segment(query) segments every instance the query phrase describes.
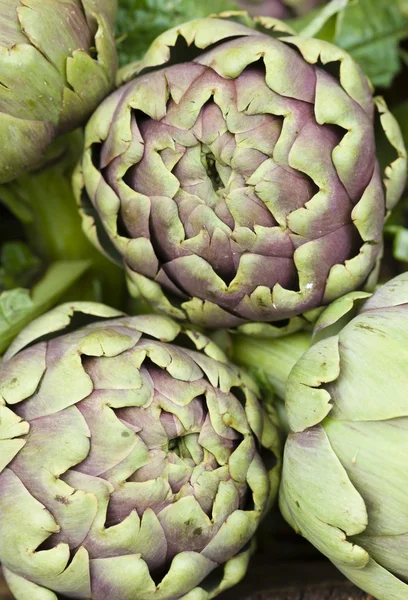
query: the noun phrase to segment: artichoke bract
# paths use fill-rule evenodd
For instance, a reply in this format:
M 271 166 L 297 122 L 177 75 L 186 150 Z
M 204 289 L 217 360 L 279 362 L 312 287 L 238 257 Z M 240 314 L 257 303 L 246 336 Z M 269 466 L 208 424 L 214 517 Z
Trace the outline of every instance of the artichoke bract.
M 184 330 L 172 319 L 155 315 L 127 317 L 103 305 L 81 303 L 63 305 L 32 322 L 15 340 L 5 356 L 0 369 L 0 559 L 7 582 L 17 600 L 65 598 L 132 600 L 154 598 L 210 598 L 239 581 L 244 574 L 254 546 L 253 535 L 276 494 L 280 465 L 280 443 L 273 407 L 260 407 L 256 385 L 236 367 L 231 365 L 215 344 L 198 332 Z
M 320 318 L 314 335 L 319 339 L 296 364 L 289 376 L 286 401 L 288 420 L 292 430 L 285 447 L 280 502 L 282 511 L 288 522 L 318 548 L 350 579 L 378 600 L 405 600 L 408 596 L 408 507 L 406 458 L 408 451 L 408 358 L 407 347 L 408 325 L 408 273 L 390 281 L 364 302 L 364 294 L 349 296 L 335 302 Z
M 381 252 L 381 236 L 386 212 L 399 198 L 405 182 L 406 156 L 398 125 L 380 99 L 377 104 L 387 136 L 395 151 L 395 159 L 386 172 L 384 187 L 376 155 L 373 124 L 375 103 L 367 80 L 351 57 L 344 51 L 321 40 L 293 36 L 285 23 L 264 17 L 252 22 L 253 29 L 231 19 L 209 18 L 192 21 L 164 33 L 154 41 L 143 60 L 121 72 L 124 79 L 131 79 L 102 103 L 87 125 L 84 156 L 75 178 L 75 188 L 87 235 L 111 258 L 124 264 L 131 294 L 149 301 L 156 310 L 203 326 L 240 328 L 244 333 L 263 335 L 275 334 L 272 323 L 292 319 L 291 328 L 298 327 L 303 315 L 364 284 L 373 272 Z M 339 66 L 339 77 L 330 74 Z
M 26 171 L 40 166 L 51 143 L 58 134 L 72 130 L 83 123 L 114 86 L 117 66 L 117 59 L 114 38 L 114 21 L 117 0 L 0 0 L 0 184 L 10 181 Z

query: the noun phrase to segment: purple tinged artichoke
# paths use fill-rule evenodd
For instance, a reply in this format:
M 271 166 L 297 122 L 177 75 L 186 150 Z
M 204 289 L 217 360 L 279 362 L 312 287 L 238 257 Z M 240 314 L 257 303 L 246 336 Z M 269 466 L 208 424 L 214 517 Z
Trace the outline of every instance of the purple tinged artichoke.
M 251 16 L 255 16 L 259 15 L 281 19 L 291 17 L 293 14 L 298 15 L 303 15 L 314 8 L 323 3 L 323 0 L 237 0 L 237 4 L 247 11 Z
M 117 59 L 114 38 L 114 22 L 117 0 L 0 0 L 0 184 L 10 181 L 26 171 L 40 166 L 50 145 L 58 134 L 72 130 L 83 123 L 114 86 L 117 66 Z
M 6 580 L 17 600 L 53 600 L 60 594 L 67 598 L 107 600 L 210 598 L 239 581 L 244 574 L 252 551 L 254 533 L 276 494 L 280 461 L 280 442 L 272 406 L 260 407 L 256 385 L 242 371 L 228 363 L 219 348 L 199 332 L 184 330 L 173 320 L 155 315 L 128 317 L 101 304 L 63 305 L 32 322 L 13 343 L 0 366 L 0 559 Z
M 277 334 L 273 323 L 290 319 L 287 331 L 297 328 L 319 308 L 348 292 L 374 280 L 382 246 L 382 230 L 387 212 L 398 200 L 405 185 L 406 154 L 398 126 L 381 99 L 375 100 L 385 132 L 395 151 L 395 161 L 387 168 L 384 181 L 376 157 L 373 122 L 375 105 L 369 83 L 354 60 L 343 50 L 319 39 L 296 37 L 285 23 L 265 18 L 252 22 L 253 29 L 226 18 L 207 18 L 186 23 L 158 36 L 143 59 L 121 72 L 128 81 L 101 104 L 87 125 L 84 155 L 74 183 L 87 235 L 107 255 L 124 265 L 131 293 L 148 301 L 157 310 L 202 326 L 239 328 L 243 333 L 267 336 Z
M 259 15 L 281 19 L 287 18 L 290 14 L 288 8 L 282 0 L 238 0 L 237 3 L 242 9 L 247 11 L 251 16 L 255 16 Z
M 408 274 L 404 273 L 387 283 L 367 299 L 368 294 L 354 293 L 334 302 L 321 316 L 315 328 L 314 344 L 300 359 L 291 371 L 286 389 L 286 405 L 288 421 L 292 431 L 285 445 L 280 501 L 282 511 L 288 522 L 318 548 L 352 581 L 378 600 L 405 600 L 408 596 L 408 485 L 407 466 L 408 444 Z

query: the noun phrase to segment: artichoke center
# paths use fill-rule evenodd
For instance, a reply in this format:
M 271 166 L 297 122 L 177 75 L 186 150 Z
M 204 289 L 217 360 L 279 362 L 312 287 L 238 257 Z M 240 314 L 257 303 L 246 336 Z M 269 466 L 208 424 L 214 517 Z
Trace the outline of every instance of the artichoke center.
M 221 178 L 218 172 L 217 165 L 217 161 L 213 153 L 207 148 L 203 145 L 202 152 L 202 163 L 206 170 L 208 176 L 212 184 L 214 190 L 217 194 L 225 189 Z
M 182 459 L 188 458 L 190 457 L 190 453 L 187 448 L 186 443 L 185 437 L 178 437 L 173 439 L 169 440 L 168 448 L 169 452 L 171 452 L 177 456 Z

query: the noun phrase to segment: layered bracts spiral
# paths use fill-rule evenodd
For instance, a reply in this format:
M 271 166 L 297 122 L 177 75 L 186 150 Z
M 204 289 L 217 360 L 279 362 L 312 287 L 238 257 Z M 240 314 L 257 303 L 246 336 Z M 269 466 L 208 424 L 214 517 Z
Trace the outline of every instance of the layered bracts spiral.
M 159 36 L 141 62 L 123 74 L 126 78 L 139 74 L 115 92 L 99 107 L 86 128 L 86 149 L 75 184 L 87 234 L 114 260 L 124 262 L 131 292 L 149 301 L 158 310 L 209 327 L 241 327 L 246 333 L 266 333 L 268 324 L 303 315 L 368 282 L 381 253 L 381 239 L 386 210 L 401 196 L 405 178 L 405 153 L 398 128 L 384 104 L 378 103 L 390 142 L 396 147 L 396 161 L 388 168 L 385 193 L 374 141 L 374 103 L 369 83 L 352 58 L 340 49 L 319 40 L 289 36 L 283 23 L 266 19 L 257 21 L 258 31 L 225 19 L 204 19 L 188 23 Z M 273 35 L 264 27 L 277 27 Z
M 180 598 L 194 589 L 198 598 L 211 598 L 243 577 L 252 549 L 251 541 L 260 521 L 276 495 L 279 470 L 279 438 L 272 411 L 259 406 L 256 385 L 237 368 L 227 363 L 221 351 L 201 333 L 182 331 L 179 325 L 165 317 L 152 316 L 126 317 L 101 305 L 64 305 L 34 322 L 19 336 L 6 355 L 0 371 L 0 558 L 7 581 L 17 600 L 58 597 L 126 600 Z M 95 322 L 78 329 L 74 327 L 85 318 Z

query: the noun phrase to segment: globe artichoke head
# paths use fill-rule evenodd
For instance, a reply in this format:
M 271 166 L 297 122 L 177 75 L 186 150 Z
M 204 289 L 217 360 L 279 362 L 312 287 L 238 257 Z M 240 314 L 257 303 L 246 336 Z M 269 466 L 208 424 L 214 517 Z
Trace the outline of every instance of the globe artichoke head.
M 131 600 L 165 599 L 185 597 L 211 598 L 238 581 L 244 574 L 253 546 L 252 537 L 276 494 L 279 469 L 279 438 L 272 409 L 260 408 L 255 384 L 235 367 L 227 363 L 224 355 L 213 343 L 197 332 L 185 332 L 170 318 L 155 316 L 127 317 L 102 305 L 80 303 L 60 307 L 36 320 L 20 334 L 6 354 L 0 372 L 0 560 L 8 583 L 17 600 L 32 598 L 56 599 L 58 594 L 66 598 Z M 86 317 L 94 322 L 83 326 Z
M 381 253 L 381 234 L 387 207 L 398 199 L 405 181 L 406 158 L 398 127 L 381 104 L 392 145 L 398 146 L 395 162 L 388 170 L 386 199 L 375 151 L 373 122 L 374 104 L 369 84 L 354 60 L 342 50 L 322 41 L 289 35 L 286 24 L 264 19 L 257 22 L 262 31 L 227 19 L 208 18 L 190 22 L 164 33 L 151 46 L 144 59 L 122 74 L 131 80 L 104 101 L 87 125 L 85 154 L 75 184 L 87 234 L 114 260 L 124 262 L 131 292 L 148 300 L 159 311 L 209 327 L 237 327 L 248 333 L 268 335 L 268 323 L 299 317 L 366 283 Z M 340 64 L 340 77 L 330 74 Z M 265 27 L 275 27 L 273 37 Z
M 112 88 L 115 80 L 117 61 L 114 39 L 114 22 L 117 0 L 0 0 L 0 184 L 10 181 L 26 171 L 38 167 L 44 160 L 44 156 L 54 138 L 60 133 L 71 130 L 83 123 Z
M 383 286 L 358 309 L 364 297 L 363 293 L 338 300 L 322 316 L 317 325 L 316 336 L 322 338 L 308 350 L 292 370 L 287 387 L 287 414 L 292 430 L 285 448 L 280 500 L 282 510 L 289 523 L 320 549 L 350 579 L 378 600 L 402 600 L 408 597 L 408 511 L 406 458 L 408 451 L 408 357 L 406 340 L 408 335 L 408 274 L 403 274 Z

